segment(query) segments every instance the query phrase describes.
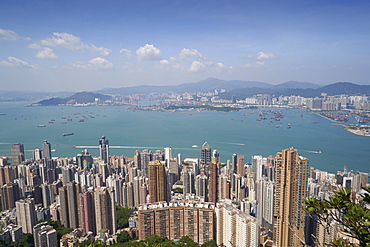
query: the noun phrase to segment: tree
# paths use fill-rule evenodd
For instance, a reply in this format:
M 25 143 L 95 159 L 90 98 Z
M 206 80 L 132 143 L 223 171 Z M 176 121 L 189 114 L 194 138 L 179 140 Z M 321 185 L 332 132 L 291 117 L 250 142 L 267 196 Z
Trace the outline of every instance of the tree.
M 117 229 L 121 229 L 125 228 L 129 226 L 128 220 L 131 215 L 132 210 L 133 211 L 131 208 L 126 208 L 121 206 L 117 206 L 116 209 Z
M 357 201 L 351 198 L 352 189 L 342 188 L 338 191 L 335 191 L 333 195 L 327 200 L 318 200 L 314 197 L 305 199 L 305 205 L 307 210 L 317 216 L 320 223 L 332 226 L 340 226 L 340 229 L 359 241 L 359 246 L 363 247 L 370 246 L 370 208 L 366 207 L 366 204 L 370 205 L 370 187 L 366 188 L 362 188 L 368 193 L 361 195 L 361 199 Z M 332 245 L 337 246 L 351 246 L 342 240 L 337 239 L 333 241 Z
M 127 242 L 131 240 L 131 238 L 128 232 L 126 231 L 121 231 L 117 236 L 117 242 L 119 243 L 123 243 Z

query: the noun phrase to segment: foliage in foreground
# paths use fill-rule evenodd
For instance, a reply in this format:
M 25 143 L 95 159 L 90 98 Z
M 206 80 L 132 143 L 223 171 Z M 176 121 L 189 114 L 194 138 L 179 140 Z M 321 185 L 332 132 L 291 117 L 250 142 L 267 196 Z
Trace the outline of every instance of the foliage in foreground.
M 129 225 L 128 221 L 130 216 L 131 216 L 131 212 L 134 211 L 130 208 L 126 208 L 121 206 L 117 206 L 116 209 L 116 210 L 117 228 L 120 229 L 127 228 Z
M 315 197 L 309 198 L 305 200 L 306 209 L 310 212 L 314 213 L 318 218 L 320 223 L 324 225 L 336 226 L 339 225 L 343 231 L 359 241 L 359 246 L 363 247 L 370 246 L 370 208 L 366 207 L 370 205 L 370 187 L 367 188 L 363 188 L 367 193 L 361 196 L 360 201 L 355 201 L 351 198 L 352 190 L 350 189 L 342 188 L 338 191 L 335 191 L 333 196 L 332 196 L 327 200 L 318 201 Z M 343 240 L 337 239 L 336 238 L 331 245 L 336 246 L 351 246 Z

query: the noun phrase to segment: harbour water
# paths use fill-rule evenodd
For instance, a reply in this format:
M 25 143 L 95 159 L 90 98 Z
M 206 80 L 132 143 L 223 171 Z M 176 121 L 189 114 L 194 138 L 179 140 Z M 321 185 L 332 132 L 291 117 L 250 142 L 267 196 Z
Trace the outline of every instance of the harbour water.
M 24 144 L 26 158 L 31 158 L 33 149 L 41 148 L 43 140 L 47 140 L 51 143 L 54 157 L 74 157 L 86 147 L 93 156 L 99 156 L 98 143 L 103 134 L 109 141 L 111 155 L 124 155 L 132 158 L 136 149 L 148 149 L 153 151 L 167 147 L 172 147 L 174 156 L 181 153 L 183 159 L 187 157 L 192 158 L 200 157 L 201 145 L 206 141 L 220 153 L 221 162 L 225 162 L 234 153 L 245 156 L 245 162 L 250 161 L 252 155 L 268 156 L 289 147 L 297 148 L 300 154 L 310 159 L 310 166 L 331 172 L 335 172 L 347 166 L 348 170 L 370 172 L 370 137 L 357 136 L 346 131 L 339 125 L 335 125 L 326 119 L 302 109 L 285 109 L 275 108 L 255 109 L 224 113 L 207 111 L 195 112 L 186 111 L 182 112 L 131 111 L 125 106 L 89 106 L 81 107 L 65 106 L 35 107 L 24 107 L 24 103 L 0 103 L 0 128 L 1 132 L 0 149 L 0 156 L 11 156 L 10 145 L 18 142 Z M 285 116 L 278 121 L 274 120 L 272 112 L 265 116 L 266 120 L 256 121 L 259 117 L 259 110 L 280 110 Z M 66 133 L 74 134 L 62 136 Z

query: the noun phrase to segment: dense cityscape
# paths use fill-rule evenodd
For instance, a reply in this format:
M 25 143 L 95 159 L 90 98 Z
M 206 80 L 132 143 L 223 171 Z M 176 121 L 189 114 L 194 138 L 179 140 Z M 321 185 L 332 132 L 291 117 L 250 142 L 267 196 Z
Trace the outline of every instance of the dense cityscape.
M 209 246 L 319 246 L 338 238 L 351 240 L 341 229 L 339 225 L 321 225 L 304 209 L 303 198 L 315 197 L 321 200 L 327 199 L 333 191 L 343 187 L 352 188 L 354 199 L 362 193 L 361 188 L 368 185 L 369 173 L 343 170 L 333 174 L 309 166 L 309 160 L 299 154 L 299 150 L 292 148 L 285 149 L 266 157 L 259 155 L 248 158 L 241 154 L 234 154 L 224 163 L 220 163 L 218 150 L 212 150 L 211 145 L 206 142 L 202 145 L 198 158 L 189 158 L 173 155 L 171 147 L 166 147 L 162 150 L 137 150 L 132 157 L 118 156 L 109 156 L 109 140 L 103 136 L 99 141 L 100 157 L 92 157 L 87 150 L 73 157 L 53 158 L 51 154 L 51 143 L 45 140 L 40 149 L 33 150 L 33 159 L 24 159 L 24 144 L 18 143 L 11 145 L 12 157 L 2 157 L 0 169 L 1 226 L 3 230 L 0 237 L 6 243 L 19 242 L 24 235 L 33 234 L 34 246 L 75 246 L 100 241 L 107 245 L 120 244 L 122 232 L 128 235 L 128 239 L 144 240 L 153 235 L 165 237 L 174 242 L 179 242 L 186 236 L 199 245 L 214 243 Z M 130 209 L 125 224 L 120 223 L 118 212 L 124 208 Z M 55 229 L 50 222 L 59 222 L 59 228 Z M 61 235 L 57 229 L 69 229 Z

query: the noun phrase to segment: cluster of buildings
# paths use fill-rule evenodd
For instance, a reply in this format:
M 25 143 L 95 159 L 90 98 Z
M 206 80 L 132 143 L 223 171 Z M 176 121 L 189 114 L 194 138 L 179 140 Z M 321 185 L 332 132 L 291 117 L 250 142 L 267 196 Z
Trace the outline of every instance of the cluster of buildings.
M 170 146 L 158 151 L 145 150 L 137 150 L 132 158 L 109 155 L 109 141 L 103 136 L 99 141 L 100 157 L 92 157 L 86 150 L 72 158 L 51 158 L 51 144 L 45 140 L 41 149 L 36 149 L 32 159 L 25 159 L 23 145 L 19 143 L 12 145 L 12 164 L 7 157 L 0 158 L 0 203 L 2 210 L 0 218 L 0 227 L 4 229 L 0 236 L 4 241 L 18 241 L 23 233 L 33 233 L 36 246 L 77 246 L 84 241 L 101 240 L 107 244 L 115 243 L 117 230 L 116 205 L 134 209 L 129 221 L 129 228 L 125 229 L 140 240 L 154 234 L 177 241 L 186 235 L 199 244 L 214 240 L 221 246 L 319 246 L 336 238 L 344 236 L 339 227 L 318 225 L 314 216 L 307 213 L 302 200 L 307 197 L 316 197 L 321 200 L 326 199 L 337 189 L 341 187 L 353 188 L 353 198 L 362 193 L 361 188 L 368 185 L 369 174 L 344 170 L 336 174 L 332 174 L 309 167 L 308 159 L 300 155 L 297 149 L 289 148 L 268 157 L 258 155 L 252 156 L 250 162 L 242 155 L 233 154 L 226 163 L 220 163 L 220 154 L 206 142 L 202 146 L 199 158 L 182 158 L 180 154 L 173 158 Z M 45 222 L 37 224 L 37 220 L 60 220 L 64 226 L 74 229 L 71 233 L 64 235 L 57 244 L 56 230 Z

